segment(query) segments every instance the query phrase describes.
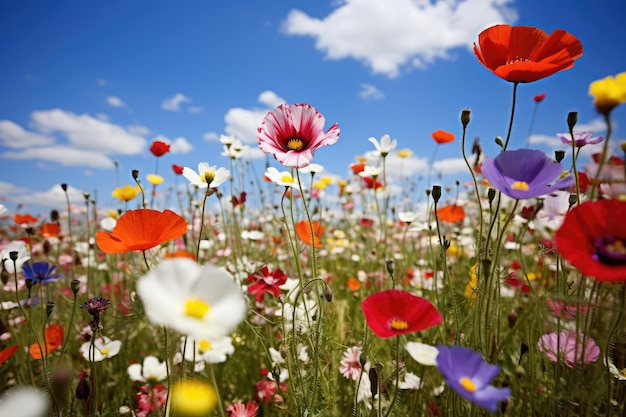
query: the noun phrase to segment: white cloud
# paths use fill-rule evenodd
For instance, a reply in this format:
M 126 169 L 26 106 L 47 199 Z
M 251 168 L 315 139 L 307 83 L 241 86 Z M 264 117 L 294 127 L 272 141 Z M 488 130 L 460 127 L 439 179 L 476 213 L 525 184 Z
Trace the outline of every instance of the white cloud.
M 432 168 L 434 174 L 450 175 L 454 174 L 465 173 L 469 174 L 469 170 L 463 158 L 450 158 L 439 160 L 434 162 Z
M 277 106 L 287 101 L 282 98 L 270 90 L 262 92 L 256 99 L 267 107 L 260 109 L 230 108 L 224 117 L 226 124 L 225 130 L 226 134 L 234 136 L 244 143 L 255 143 L 257 140 L 257 130 L 267 113 L 273 110 Z
M 66 166 L 87 166 L 95 168 L 114 168 L 114 163 L 110 158 L 98 151 L 86 150 L 82 150 L 72 147 L 61 145 L 49 147 L 38 147 L 15 151 L 8 151 L 0 153 L 0 157 L 7 159 L 23 160 L 30 159 L 35 159 L 57 163 Z
M 103 87 L 109 85 L 109 82 L 107 80 L 103 79 L 98 79 L 96 82 L 96 83 L 98 86 Z
M 11 195 L 17 194 L 21 194 L 29 191 L 27 188 L 18 186 L 12 183 L 7 182 L 3 181 L 0 181 L 0 196 L 5 197 L 11 197 Z
M 107 104 L 108 104 L 113 107 L 125 107 L 126 105 L 119 97 L 115 96 L 108 96 L 106 99 Z
M 588 123 L 582 124 L 577 124 L 574 129 L 574 132 L 592 132 L 597 135 L 600 132 L 605 132 L 607 127 L 605 121 L 601 118 L 596 118 Z M 612 126 L 615 128 L 615 125 Z
M 391 1 L 369 0 L 346 0 L 326 17 L 316 19 L 297 9 L 291 10 L 283 23 L 283 30 L 287 35 L 309 36 L 315 39 L 315 47 L 325 53 L 327 59 L 336 60 L 351 58 L 361 61 L 375 73 L 395 77 L 399 74 L 401 67 L 409 63 L 416 67 L 422 67 L 438 58 L 449 58 L 450 50 L 461 47 L 469 47 L 476 38 L 476 34 L 485 28 L 496 23 L 514 22 L 517 18 L 515 10 L 508 5 L 514 0 L 397 0 Z
M 183 103 L 189 103 L 193 100 L 181 93 L 178 93 L 172 97 L 165 99 L 160 107 L 164 110 L 171 111 L 180 111 L 180 105 Z
M 218 141 L 220 137 L 216 132 L 208 132 L 203 135 L 203 139 L 210 142 L 214 141 Z
M 7 147 L 14 148 L 27 148 L 33 146 L 42 146 L 54 144 L 54 138 L 25 130 L 19 125 L 9 120 L 0 120 L 0 144 Z
M 384 93 L 374 86 L 366 83 L 361 83 L 361 89 L 358 94 L 362 99 L 366 100 L 379 100 L 384 98 Z
M 146 136 L 149 135 L 150 131 L 147 127 L 139 125 L 131 125 L 126 128 L 128 132 L 134 135 L 142 136 Z
M 193 145 L 187 141 L 184 137 L 177 137 L 171 142 L 171 146 L 170 151 L 174 154 L 186 154 L 190 152 L 194 149 Z
M 243 158 L 249 160 L 263 159 L 266 155 L 262 150 L 255 146 L 253 146 L 246 148 L 243 152 Z
M 61 132 L 76 149 L 105 153 L 131 155 L 142 152 L 146 144 L 145 138 L 135 134 L 122 127 L 93 117 L 86 114 L 79 115 L 59 109 L 43 111 L 36 111 L 31 114 L 33 127 L 44 133 Z
M 539 134 L 534 134 L 530 136 L 529 143 L 536 145 L 545 145 L 551 148 L 560 148 L 564 146 L 560 139 L 555 135 L 549 136 L 551 135 Z
M 203 108 L 198 106 L 191 106 L 188 108 L 188 112 L 193 113 L 199 113 L 203 112 Z
M 65 207 L 67 203 L 65 193 L 59 184 L 52 187 L 48 191 L 24 194 L 19 197 L 19 202 L 22 203 L 34 205 L 38 205 L 55 208 Z M 84 193 L 68 184 L 67 191 L 68 197 L 71 203 L 84 203 Z

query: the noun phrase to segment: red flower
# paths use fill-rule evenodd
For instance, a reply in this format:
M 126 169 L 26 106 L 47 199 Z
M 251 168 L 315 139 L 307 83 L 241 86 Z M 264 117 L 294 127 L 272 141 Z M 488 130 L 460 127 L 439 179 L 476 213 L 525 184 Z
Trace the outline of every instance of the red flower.
M 19 345 L 15 344 L 6 348 L 1 351 L 0 352 L 0 366 L 5 362 L 19 349 Z
M 61 230 L 59 224 L 57 223 L 51 222 L 53 223 L 46 223 L 41 226 L 41 228 L 40 232 L 42 237 L 45 238 L 57 237 L 60 234 Z
M 437 144 L 443 144 L 448 143 L 454 141 L 455 137 L 452 133 L 440 129 L 431 133 L 432 138 L 434 139 Z
M 441 323 L 442 317 L 435 307 L 427 300 L 402 290 L 387 290 L 370 295 L 364 300 L 361 306 L 366 318 L 367 324 L 378 337 L 383 338 L 420 331 Z
M 249 401 L 246 405 L 242 402 L 238 402 L 230 405 L 226 408 L 226 413 L 227 411 L 229 417 L 256 417 L 259 407 L 257 403 L 253 401 Z
M 457 223 L 462 221 L 465 217 L 465 213 L 463 207 L 459 205 L 454 204 L 445 206 L 437 210 L 437 215 L 440 220 L 447 223 Z
M 244 190 L 243 192 L 241 192 L 239 197 L 238 199 L 235 195 L 231 196 L 231 201 L 234 207 L 245 204 L 246 200 L 247 194 Z
M 14 221 L 18 224 L 23 227 L 28 227 L 33 225 L 31 224 L 37 223 L 38 219 L 35 217 L 29 214 L 15 214 L 14 217 Z
M 146 250 L 182 236 L 187 231 L 187 225 L 184 218 L 170 210 L 160 211 L 149 209 L 138 209 L 125 212 L 118 220 L 112 232 L 98 231 L 96 235 L 96 243 L 103 252 L 111 254 L 140 250 Z
M 325 228 L 317 221 L 312 221 L 313 236 L 311 236 L 311 226 L 308 221 L 304 220 L 300 220 L 295 225 L 295 230 L 298 237 L 303 242 L 308 245 L 313 245 L 316 247 L 322 247 L 320 238 Z
M 599 200 L 597 201 L 589 201 L 573 208 L 566 215 L 562 225 L 555 235 L 558 252 L 583 274 L 601 281 L 626 281 L 626 221 L 626 202 L 617 200 Z
M 255 295 L 255 299 L 257 302 L 261 302 L 265 293 L 270 293 L 277 297 L 281 295 L 281 290 L 279 287 L 285 283 L 288 277 L 280 269 L 276 269 L 271 273 L 266 265 L 261 270 L 249 275 L 247 279 L 248 283 L 255 282 L 248 287 L 248 293 Z
M 538 94 L 534 96 L 534 101 L 537 103 L 542 102 L 545 98 L 547 94 L 544 92 L 545 93 Z
M 353 174 L 358 175 L 359 173 L 364 171 L 365 167 L 365 163 L 354 163 L 350 165 L 351 171 L 352 169 Z
M 362 177 L 363 180 L 367 189 L 379 189 L 383 187 L 382 182 L 378 180 L 374 180 L 372 177 L 366 176 L 367 177 Z
M 176 164 L 172 164 L 172 169 L 176 175 L 182 175 L 184 167 Z
M 557 29 L 550 35 L 538 28 L 530 26 L 512 26 L 504 24 L 499 24 L 486 29 L 479 34 L 478 45 L 474 42 L 474 52 L 481 63 L 496 75 L 509 82 L 524 83 L 536 81 L 563 70 L 573 67 L 575 59 L 583 55 L 583 48 L 581 43 L 575 36 L 561 29 Z
M 156 140 L 154 140 L 150 148 L 150 152 L 156 157 L 160 157 L 169 152 L 170 152 L 170 145 L 162 141 Z
M 41 359 L 44 354 L 41 349 L 46 349 L 45 355 L 47 355 L 62 345 L 64 334 L 64 327 L 57 324 L 53 324 L 45 328 L 45 342 L 40 340 L 40 345 L 33 343 L 29 348 L 29 352 L 31 356 L 35 359 Z

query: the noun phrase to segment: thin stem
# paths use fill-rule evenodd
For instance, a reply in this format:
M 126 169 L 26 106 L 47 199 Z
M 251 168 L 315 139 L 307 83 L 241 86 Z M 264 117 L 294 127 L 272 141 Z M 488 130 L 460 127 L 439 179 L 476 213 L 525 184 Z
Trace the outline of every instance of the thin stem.
M 506 151 L 511 135 L 514 118 L 516 103 L 516 98 L 517 88 L 519 83 L 518 82 L 514 82 L 513 92 L 512 97 L 512 102 L 511 111 L 508 130 L 507 135 L 502 151 Z

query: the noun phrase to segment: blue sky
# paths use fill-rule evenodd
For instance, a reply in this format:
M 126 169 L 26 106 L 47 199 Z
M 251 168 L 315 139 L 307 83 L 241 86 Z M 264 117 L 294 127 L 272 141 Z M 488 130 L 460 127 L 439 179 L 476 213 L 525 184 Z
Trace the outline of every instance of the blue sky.
M 403 164 L 403 175 L 425 176 L 435 147 L 429 133 L 440 128 L 457 134 L 456 142 L 438 148 L 435 172 L 441 172 L 444 184 L 467 176 L 460 168 L 459 114 L 464 107 L 473 110 L 468 139 L 480 136 L 486 156 L 495 156 L 494 136 L 506 134 L 513 85 L 496 77 L 479 64 L 470 48 L 481 30 L 496 23 L 534 25 L 548 32 L 561 27 L 579 38 L 586 51 L 572 69 L 518 88 L 517 114 L 510 149 L 525 146 L 535 93 L 548 93 L 539 108 L 533 132 L 532 146 L 552 153 L 556 133 L 565 131 L 568 111 L 578 111 L 581 125 L 603 135 L 604 124 L 595 111 L 588 93 L 589 82 L 626 70 L 626 31 L 621 27 L 626 5 L 622 0 L 577 1 L 497 0 L 390 0 L 312 1 L 308 0 L 162 1 L 57 2 L 16 0 L 0 2 L 0 199 L 11 211 L 20 203 L 30 212 L 64 207 L 58 184 L 68 183 L 73 200 L 81 204 L 83 191 L 98 195 L 100 208 L 114 205 L 110 194 L 117 182 L 114 161 L 119 163 L 119 184 L 132 183 L 131 169 L 138 169 L 142 176 L 154 171 L 155 161 L 147 149 L 156 138 L 172 143 L 174 151 L 159 160 L 159 174 L 173 182 L 172 163 L 196 168 L 198 161 L 226 167 L 229 161 L 221 155 L 220 134 L 230 134 L 251 145 L 249 155 L 261 175 L 267 158 L 256 149 L 255 130 L 263 116 L 281 102 L 308 102 L 326 116 L 327 127 L 337 121 L 342 133 L 337 144 L 317 151 L 314 161 L 325 166 L 328 174 L 345 177 L 354 158 L 374 149 L 367 139 L 388 134 L 398 140 L 398 148 L 410 148 L 415 155 Z M 625 106 L 613 112 L 615 145 L 624 139 Z

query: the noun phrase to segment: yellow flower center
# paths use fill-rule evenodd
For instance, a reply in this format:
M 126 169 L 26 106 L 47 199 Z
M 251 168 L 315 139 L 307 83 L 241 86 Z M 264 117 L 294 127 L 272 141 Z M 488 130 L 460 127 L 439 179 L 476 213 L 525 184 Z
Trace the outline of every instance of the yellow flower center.
M 529 188 L 529 184 L 523 181 L 517 181 L 512 184 L 512 188 L 516 190 L 520 190 L 527 191 Z
M 205 171 L 202 177 L 202 181 L 206 182 L 207 184 L 211 184 L 215 177 L 215 173 L 211 171 Z
M 173 386 L 171 391 L 172 411 L 178 415 L 195 416 L 205 416 L 210 414 L 217 404 L 217 396 L 215 391 L 211 385 L 199 380 L 186 379 Z
M 200 340 L 198 343 L 198 347 L 201 353 L 202 352 L 212 350 L 212 346 L 210 342 L 207 340 Z
M 304 146 L 304 144 L 302 140 L 297 138 L 291 138 L 287 143 L 287 148 L 290 150 L 298 151 L 302 149 Z
M 466 390 L 470 392 L 474 392 L 477 388 L 475 384 L 471 379 L 467 377 L 462 377 L 459 382 L 462 387 Z
M 409 326 L 407 321 L 400 319 L 392 319 L 390 323 L 390 328 L 397 331 L 401 331 L 406 330 Z
M 292 176 L 288 175 L 285 175 L 281 177 L 281 181 L 285 183 L 294 183 L 294 178 Z
M 105 348 L 101 349 L 100 351 L 103 355 L 107 355 L 109 353 L 109 349 Z
M 186 315 L 198 319 L 202 319 L 210 309 L 209 304 L 199 299 L 191 298 L 186 301 L 184 306 Z

